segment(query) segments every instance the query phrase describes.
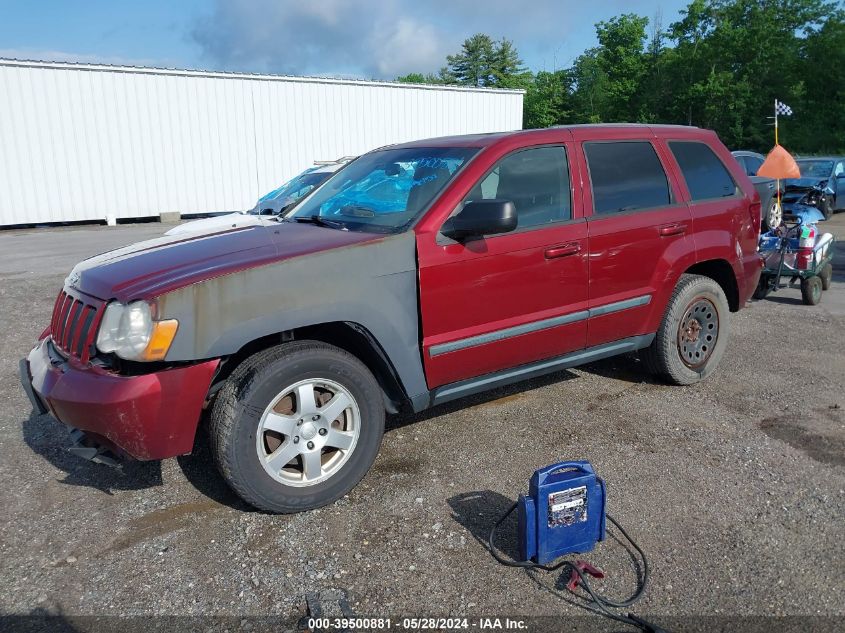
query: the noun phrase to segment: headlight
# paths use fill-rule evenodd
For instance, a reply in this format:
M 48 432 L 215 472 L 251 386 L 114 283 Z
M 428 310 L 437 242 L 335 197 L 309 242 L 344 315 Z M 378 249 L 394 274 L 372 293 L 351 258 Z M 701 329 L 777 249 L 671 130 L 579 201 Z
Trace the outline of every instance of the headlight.
M 820 193 L 817 191 L 811 191 L 805 195 L 802 201 L 805 205 L 813 206 L 817 205 L 820 201 Z
M 136 301 L 126 304 L 115 301 L 107 305 L 98 332 L 96 346 L 103 353 L 114 353 L 123 359 L 137 361 L 152 361 L 164 359 L 175 335 L 178 325 L 177 320 L 155 320 L 155 305 L 144 301 Z

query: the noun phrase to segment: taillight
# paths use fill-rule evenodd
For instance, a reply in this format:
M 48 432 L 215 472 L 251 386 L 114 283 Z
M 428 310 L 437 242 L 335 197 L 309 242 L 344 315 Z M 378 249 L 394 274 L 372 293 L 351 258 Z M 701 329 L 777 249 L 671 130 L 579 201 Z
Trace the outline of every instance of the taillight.
M 759 201 L 750 203 L 749 208 L 749 212 L 754 230 L 757 234 L 760 232 L 762 221 L 761 211 L 762 207 L 761 203 Z

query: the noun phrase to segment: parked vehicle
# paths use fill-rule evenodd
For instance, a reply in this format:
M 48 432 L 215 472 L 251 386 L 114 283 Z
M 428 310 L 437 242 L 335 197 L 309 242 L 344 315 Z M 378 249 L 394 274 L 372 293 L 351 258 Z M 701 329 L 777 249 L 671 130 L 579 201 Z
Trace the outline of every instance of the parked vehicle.
M 756 152 L 740 150 L 732 151 L 731 153 L 744 170 L 749 177 L 755 176 L 765 160 L 765 156 Z
M 776 180 L 756 175 L 765 160 L 765 156 L 756 152 L 746 151 L 733 151 L 731 153 L 749 177 L 761 197 L 761 208 L 763 209 L 761 230 L 766 231 L 776 228 L 783 222 L 782 205 L 778 203 Z
M 231 213 L 187 222 L 167 231 L 165 235 L 179 235 L 256 225 L 261 223 L 261 216 L 275 216 L 285 211 L 320 185 L 353 157 L 345 157 L 334 161 L 326 161 L 315 164 L 284 184 L 259 199 L 254 208 L 248 211 Z
M 729 313 L 742 308 L 757 286 L 763 262 L 757 253 L 761 202 L 750 181 L 713 132 L 683 126 L 589 125 L 427 140 L 386 147 L 356 159 L 277 221 L 195 237 L 163 237 L 87 259 L 72 269 L 56 301 L 51 322 L 19 369 L 23 384 L 37 412 L 48 412 L 77 432 L 78 452 L 96 460 L 113 451 L 140 459 L 160 459 L 191 452 L 202 411 L 207 410 L 212 452 L 223 478 L 248 503 L 271 512 L 293 512 L 325 505 L 350 491 L 369 469 L 379 451 L 386 411 L 420 410 L 485 390 L 622 353 L 639 351 L 646 368 L 673 384 L 694 384 L 714 372 L 728 345 Z M 363 183 L 390 182 L 373 190 Z
M 845 208 L 845 157 L 825 157 L 821 158 L 802 158 L 796 160 L 801 173 L 801 178 L 782 181 L 782 190 L 781 200 L 785 215 L 794 215 L 793 208 L 797 205 L 809 206 L 818 208 L 823 215 L 825 220 L 829 219 L 835 211 Z

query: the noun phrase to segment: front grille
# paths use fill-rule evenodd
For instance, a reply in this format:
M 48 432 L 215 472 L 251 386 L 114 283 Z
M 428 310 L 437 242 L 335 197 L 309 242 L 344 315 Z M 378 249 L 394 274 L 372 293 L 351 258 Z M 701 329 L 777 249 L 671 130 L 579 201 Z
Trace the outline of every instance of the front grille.
M 63 290 L 59 295 L 55 304 L 51 324 L 51 336 L 54 344 L 60 351 L 77 358 L 86 363 L 94 353 L 95 338 L 100 319 L 102 315 L 104 304 L 89 297 L 83 298 Z

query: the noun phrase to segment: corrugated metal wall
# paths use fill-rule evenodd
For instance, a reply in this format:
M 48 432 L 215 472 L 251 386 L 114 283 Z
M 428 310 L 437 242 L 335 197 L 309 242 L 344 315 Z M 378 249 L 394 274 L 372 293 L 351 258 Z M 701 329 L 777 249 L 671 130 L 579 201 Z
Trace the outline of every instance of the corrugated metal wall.
M 186 214 L 251 209 L 257 198 L 317 161 L 358 154 L 385 144 L 435 136 L 520 129 L 522 118 L 522 92 L 498 91 L 354 81 L 0 60 L 0 225 L 104 219 L 109 213 L 119 218 L 154 216 L 174 210 Z

